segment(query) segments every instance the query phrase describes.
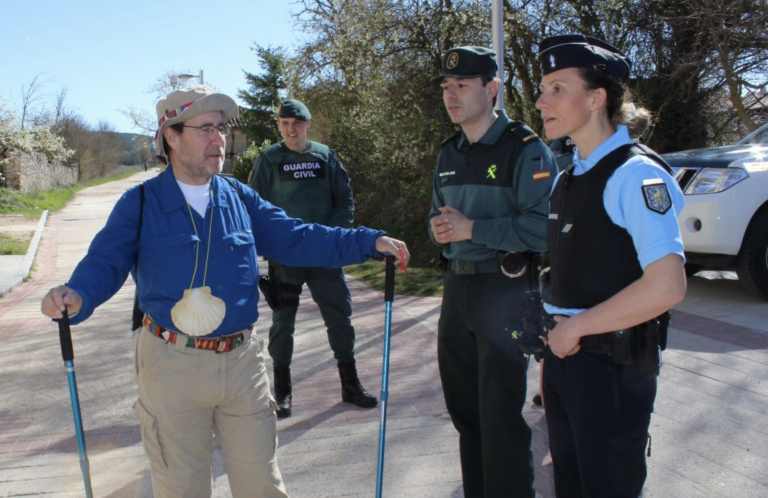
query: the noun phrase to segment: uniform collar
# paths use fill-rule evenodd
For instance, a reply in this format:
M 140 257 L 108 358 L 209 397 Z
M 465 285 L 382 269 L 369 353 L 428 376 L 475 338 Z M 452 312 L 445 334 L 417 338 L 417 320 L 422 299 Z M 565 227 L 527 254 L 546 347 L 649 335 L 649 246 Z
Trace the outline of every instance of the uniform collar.
M 280 145 L 285 153 L 302 154 L 311 153 L 313 149 L 313 142 L 307 139 L 307 144 L 305 149 L 300 152 L 295 151 L 287 147 L 284 140 L 280 140 Z
M 575 148 L 573 157 L 574 171 L 576 175 L 584 174 L 597 164 L 598 162 L 611 152 L 621 146 L 633 143 L 630 137 L 626 125 L 618 125 L 617 130 L 614 134 L 602 143 L 586 158 L 582 159 L 579 152 L 578 147 Z
M 497 117 L 486 132 L 477 143 L 489 145 L 495 144 L 502 135 L 510 121 L 504 110 L 496 110 Z M 463 131 L 462 130 L 458 146 L 459 149 L 467 148 L 471 145 Z

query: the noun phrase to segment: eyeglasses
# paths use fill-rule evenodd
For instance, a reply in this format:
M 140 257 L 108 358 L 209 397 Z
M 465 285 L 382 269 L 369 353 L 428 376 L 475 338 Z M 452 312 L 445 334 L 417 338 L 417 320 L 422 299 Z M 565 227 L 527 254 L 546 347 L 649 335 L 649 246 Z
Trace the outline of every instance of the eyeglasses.
M 199 130 L 199 134 L 200 133 L 206 136 L 212 136 L 215 130 L 222 136 L 226 136 L 229 135 L 231 128 L 228 124 L 223 124 L 221 125 L 209 125 L 199 126 L 183 125 L 184 128 L 191 128 Z

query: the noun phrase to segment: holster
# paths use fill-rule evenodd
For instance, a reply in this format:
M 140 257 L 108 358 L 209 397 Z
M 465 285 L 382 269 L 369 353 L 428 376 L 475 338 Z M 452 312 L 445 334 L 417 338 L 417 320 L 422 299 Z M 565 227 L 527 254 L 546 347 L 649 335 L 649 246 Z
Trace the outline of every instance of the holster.
M 644 378 L 653 378 L 659 375 L 661 362 L 660 351 L 666 348 L 667 335 L 670 318 L 669 311 L 660 316 L 626 330 L 609 333 L 583 337 L 580 342 L 582 351 L 601 354 L 609 354 L 613 365 L 621 366 L 638 364 L 639 374 Z
M 542 338 L 547 336 L 548 331 L 545 331 L 543 324 L 542 301 L 540 292 L 537 290 L 529 290 L 524 293 L 522 304 L 522 330 L 519 337 L 518 344 L 519 349 L 523 354 L 536 356 L 540 355 L 544 352 L 546 345 Z
M 522 306 L 522 329 L 518 343 L 518 347 L 523 354 L 532 355 L 538 362 L 546 348 L 545 340 L 556 325 L 554 317 L 544 311 L 539 281 L 539 271 L 540 259 L 534 256 L 528 256 L 526 260 L 527 269 L 529 276 L 530 290 L 524 292 Z
M 661 359 L 660 351 L 666 348 L 666 341 L 670 317 L 669 312 L 666 312 L 658 317 L 635 327 L 633 338 L 633 344 L 640 374 L 644 378 L 655 378 L 660 374 Z
M 292 307 L 298 307 L 299 301 L 299 296 L 303 290 L 301 286 L 285 283 L 278 279 L 275 273 L 275 268 L 270 260 L 268 267 L 268 275 L 260 275 L 259 280 L 259 287 L 269 307 L 273 310 Z

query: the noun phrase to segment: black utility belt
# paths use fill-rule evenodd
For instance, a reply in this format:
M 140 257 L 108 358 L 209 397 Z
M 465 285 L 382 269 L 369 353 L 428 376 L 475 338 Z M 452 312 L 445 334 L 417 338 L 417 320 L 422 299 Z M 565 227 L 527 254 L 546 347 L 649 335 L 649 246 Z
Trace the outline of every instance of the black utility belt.
M 612 332 L 586 336 L 582 337 L 579 343 L 581 351 L 588 353 L 609 355 L 614 365 L 632 365 L 646 357 L 658 354 L 659 349 L 663 349 L 666 344 L 666 337 L 668 321 L 657 317 L 628 329 Z
M 499 273 L 503 273 L 512 278 L 518 277 L 524 274 L 529 265 L 540 260 L 540 255 L 531 253 L 527 251 L 523 252 L 505 252 L 499 251 L 496 258 L 480 261 L 468 261 L 457 259 L 448 260 L 448 270 L 458 275 L 494 274 Z
M 467 275 L 488 274 L 501 273 L 501 272 L 498 260 L 493 259 L 475 262 L 455 259 L 448 260 L 448 270 L 458 275 Z
M 592 353 L 600 353 L 611 354 L 613 349 L 617 346 L 617 343 L 627 342 L 629 344 L 632 338 L 632 335 L 638 333 L 638 327 L 633 327 L 629 329 L 595 335 L 585 336 L 581 338 L 579 344 L 582 351 Z

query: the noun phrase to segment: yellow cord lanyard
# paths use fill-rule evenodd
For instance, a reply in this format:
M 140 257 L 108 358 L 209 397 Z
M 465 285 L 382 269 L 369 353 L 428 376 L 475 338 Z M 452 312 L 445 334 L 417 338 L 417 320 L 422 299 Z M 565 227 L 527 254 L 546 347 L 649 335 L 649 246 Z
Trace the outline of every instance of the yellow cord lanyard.
M 204 270 L 204 275 L 201 287 L 204 287 L 206 281 L 208 264 L 209 260 L 212 229 L 214 218 L 214 205 L 212 201 L 213 195 L 212 189 L 209 185 L 210 204 L 211 214 L 207 244 L 206 260 Z M 195 265 L 189 289 L 192 290 L 198 268 L 200 243 L 200 239 L 191 209 L 190 205 L 187 201 L 187 205 L 194 232 L 198 239 L 196 250 Z

